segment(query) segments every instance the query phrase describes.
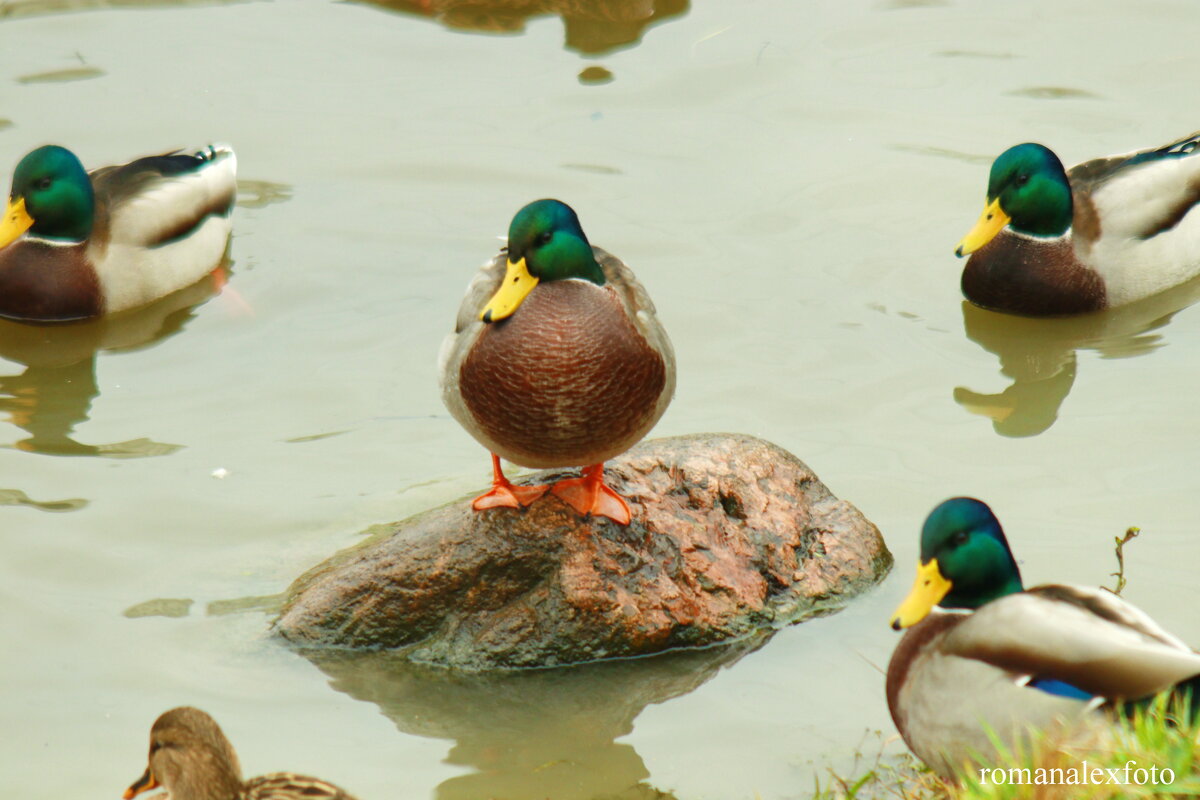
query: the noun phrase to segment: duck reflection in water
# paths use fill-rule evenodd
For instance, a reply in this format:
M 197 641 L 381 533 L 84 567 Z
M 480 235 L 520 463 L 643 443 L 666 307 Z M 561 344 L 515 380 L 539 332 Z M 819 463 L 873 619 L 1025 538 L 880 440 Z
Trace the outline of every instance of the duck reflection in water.
M 522 31 L 527 20 L 533 17 L 554 14 L 563 17 L 567 48 L 585 54 L 602 54 L 639 41 L 646 28 L 664 19 L 684 14 L 689 8 L 688 0 L 362 0 L 397 11 L 433 18 L 449 28 L 468 31 L 500 33 L 514 33 Z
M 1000 393 L 983 394 L 961 386 L 954 389 L 954 400 L 968 411 L 991 419 L 996 433 L 1009 437 L 1035 436 L 1049 429 L 1058 418 L 1060 407 L 1073 387 L 1077 370 L 1077 350 L 1096 350 L 1105 359 L 1125 358 L 1149 354 L 1164 344 L 1164 334 L 1156 332 L 1165 327 L 1176 313 L 1200 299 L 1200 278 L 1149 298 L 1113 309 L 1080 316 L 1057 318 L 1029 318 L 989 311 L 963 300 L 964 327 L 967 337 L 999 357 L 1001 372 L 1013 382 Z
M 768 641 L 765 634 L 724 647 L 675 652 L 642 659 L 616 660 L 561 668 L 482 673 L 472 673 L 415 665 L 396 653 L 301 652 L 331 678 L 332 687 L 357 699 L 373 703 L 406 734 L 456 741 L 445 762 L 471 767 L 472 772 L 445 780 L 432 795 L 438 800 L 472 800 L 495 797 L 510 800 L 596 800 L 672 800 L 673 796 L 644 782 L 650 773 L 632 745 L 614 741 L 632 732 L 634 721 L 647 706 L 687 694 Z
M 140 438 L 118 443 L 94 445 L 83 444 L 72 439 L 75 427 L 88 420 L 92 401 L 101 393 L 96 379 L 96 354 L 102 350 L 121 352 L 144 348 L 175 335 L 191 320 L 196 307 L 214 295 L 228 270 L 228 263 L 197 283 L 134 312 L 70 325 L 37 325 L 0 319 L 0 357 L 27 366 L 21 374 L 0 376 L 0 412 L 13 424 L 30 434 L 9 447 L 49 455 L 131 458 L 164 455 L 177 451 L 181 446 Z

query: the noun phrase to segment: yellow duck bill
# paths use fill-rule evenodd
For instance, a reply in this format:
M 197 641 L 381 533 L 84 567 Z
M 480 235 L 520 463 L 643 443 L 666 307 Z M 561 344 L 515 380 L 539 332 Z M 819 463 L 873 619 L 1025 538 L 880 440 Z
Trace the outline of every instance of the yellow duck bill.
M 34 220 L 26 211 L 24 197 L 9 201 L 2 220 L 0 220 L 0 248 L 4 247 L 18 238 L 33 225 Z
M 1011 217 L 1003 211 L 998 197 L 986 207 L 977 223 L 959 243 L 955 251 L 957 256 L 961 257 L 972 253 L 985 245 L 995 237 L 1010 221 Z
M 910 593 L 897 609 L 891 621 L 891 628 L 898 630 L 912 626 L 924 619 L 936 604 L 942 600 L 951 589 L 952 584 L 942 576 L 936 558 L 918 566 L 916 579 Z
M 532 289 L 537 286 L 539 279 L 529 272 L 524 257 L 516 262 L 508 261 L 505 275 L 501 286 L 484 307 L 479 319 L 485 322 L 493 322 L 501 320 L 513 314 Z

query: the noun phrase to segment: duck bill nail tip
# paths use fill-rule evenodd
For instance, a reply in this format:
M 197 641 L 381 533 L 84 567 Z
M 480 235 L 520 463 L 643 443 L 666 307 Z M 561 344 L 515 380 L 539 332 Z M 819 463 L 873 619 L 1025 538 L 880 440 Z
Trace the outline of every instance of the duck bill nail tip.
M 155 778 L 148 767 L 143 775 L 127 788 L 123 795 L 124 800 L 130 800 L 143 792 L 159 788 L 160 785 Z

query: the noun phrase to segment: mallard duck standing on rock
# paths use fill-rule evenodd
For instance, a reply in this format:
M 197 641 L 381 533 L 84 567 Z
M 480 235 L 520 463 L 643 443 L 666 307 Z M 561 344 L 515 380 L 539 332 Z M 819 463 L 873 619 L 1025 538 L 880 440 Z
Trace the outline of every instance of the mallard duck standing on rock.
M 41 146 L 24 157 L 14 172 L 9 202 L 0 226 L 0 316 L 24 321 L 57 322 L 87 319 L 139 307 L 193 284 L 220 264 L 231 232 L 231 213 L 236 197 L 236 157 L 229 146 L 216 144 L 189 154 L 178 152 L 138 159 L 125 165 L 98 169 L 88 174 L 72 151 L 53 145 Z
M 319 779 L 287 772 L 273 773 L 243 782 L 237 755 L 217 723 L 206 712 L 190 707 L 179 707 L 161 714 L 151 728 L 148 769 L 124 793 L 125 800 L 130 800 L 142 792 L 161 787 L 166 789 L 170 800 L 355 800 L 351 795 L 334 785 Z
M 493 489 L 472 501 L 475 509 L 528 506 L 549 490 L 584 515 L 605 516 L 623 525 L 631 521 L 628 504 L 603 482 L 603 462 L 628 449 L 645 435 L 664 413 L 675 388 L 675 361 L 671 344 L 656 316 L 653 303 L 630 269 L 614 256 L 589 244 L 574 211 L 561 201 L 544 199 L 520 209 L 510 224 L 507 248 L 480 270 L 469 286 L 458 313 L 456 329 L 444 342 L 439 360 L 443 400 L 454 417 L 493 454 Z M 499 458 L 532 468 L 584 466 L 582 477 L 559 481 L 552 486 L 515 486 L 502 475 Z
M 962 275 L 962 292 L 973 303 L 993 310 L 1032 316 L 1078 314 L 1126 304 L 1185 282 L 1200 272 L 1200 132 L 1159 148 L 1084 162 L 1067 171 L 1052 150 L 1031 142 L 1007 149 L 992 164 L 987 193 L 987 205 L 978 223 L 957 246 L 956 255 L 971 255 Z
M 1071 724 L 1092 713 L 1100 723 L 1099 709 L 1125 713 L 1163 690 L 1191 693 L 1200 688 L 1200 656 L 1138 609 L 1108 591 L 1068 585 L 1045 585 L 1026 589 L 999 522 L 986 504 L 972 498 L 953 498 L 934 508 L 923 526 L 918 576 L 911 592 L 892 618 L 893 629 L 910 628 L 893 653 L 887 672 L 887 698 L 893 720 L 910 749 L 936 772 L 949 777 L 969 762 L 996 752 L 989 730 L 1008 743 L 1030 729 L 1043 730 L 1060 723 Z

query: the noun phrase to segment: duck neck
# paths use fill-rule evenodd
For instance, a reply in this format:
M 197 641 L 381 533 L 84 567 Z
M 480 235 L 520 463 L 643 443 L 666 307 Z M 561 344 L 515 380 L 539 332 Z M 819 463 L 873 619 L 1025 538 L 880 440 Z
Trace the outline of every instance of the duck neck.
M 973 589 L 966 591 L 952 589 L 939 604 L 945 608 L 967 609 L 974 610 L 1002 597 L 1024 591 L 1019 575 L 1013 575 L 1003 582 L 989 585 L 986 589 Z

